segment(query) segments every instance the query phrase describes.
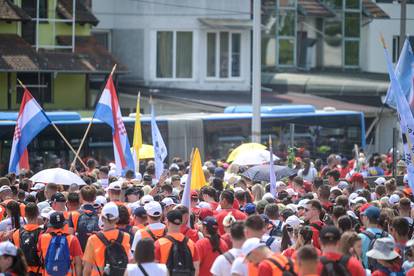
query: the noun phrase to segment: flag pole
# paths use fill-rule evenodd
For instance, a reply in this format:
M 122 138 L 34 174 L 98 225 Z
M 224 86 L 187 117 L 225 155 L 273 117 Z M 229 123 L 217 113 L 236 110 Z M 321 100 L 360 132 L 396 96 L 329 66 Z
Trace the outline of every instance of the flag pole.
M 80 152 L 82 148 L 88 134 L 92 125 L 94 117 L 95 114 L 94 113 L 90 121 L 84 134 L 78 149 L 75 154 L 75 156 L 71 164 L 71 167 L 74 167 L 77 159 L 80 160 L 79 157 Z M 116 69 L 117 65 L 118 64 L 115 64 L 112 69 L 110 75 L 111 78 Z
M 50 121 L 52 126 L 53 126 L 58 133 L 59 135 L 71 150 L 73 153 L 77 153 L 76 152 L 68 141 L 65 137 L 57 127 L 54 123 L 55 122 Z M 17 78 L 18 83 L 26 90 L 28 90 L 26 86 Z M 86 164 L 79 158 L 80 162 L 87 168 Z
M 414 164 L 414 154 L 412 154 L 412 150 L 413 150 L 411 141 L 410 136 L 409 136 L 407 131 L 405 131 L 404 134 L 406 136 L 408 145 L 410 152 L 411 159 L 411 163 Z M 388 49 L 384 38 L 382 33 L 380 33 L 380 40 L 382 44 L 384 49 Z M 395 151 L 395 150 L 396 149 L 392 150 Z

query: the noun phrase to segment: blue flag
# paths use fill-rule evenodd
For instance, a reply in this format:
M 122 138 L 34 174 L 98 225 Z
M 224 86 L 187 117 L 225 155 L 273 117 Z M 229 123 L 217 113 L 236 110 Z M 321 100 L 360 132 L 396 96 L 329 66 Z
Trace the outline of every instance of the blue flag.
M 414 111 L 413 84 L 414 78 L 414 68 L 413 70 L 414 62 L 414 55 L 410 43 L 408 39 L 406 39 L 403 47 L 397 64 L 395 70 L 395 74 L 398 81 L 401 87 L 403 95 L 404 95 L 408 102 L 412 111 Z M 395 88 L 394 90 L 391 84 L 390 85 L 385 99 L 385 103 L 386 103 L 391 107 L 395 109 L 397 108 L 396 100 L 394 95 L 395 93 Z
M 164 161 L 167 156 L 168 152 L 160 132 L 156 123 L 154 107 L 152 103 L 151 105 L 151 129 L 152 139 L 154 150 L 155 171 L 155 175 L 157 179 L 160 179 L 164 169 Z
M 391 60 L 388 53 L 387 49 L 384 47 L 385 56 L 387 64 L 387 68 L 389 75 L 391 83 L 390 85 L 392 92 L 393 97 L 396 103 L 402 138 L 403 143 L 404 155 L 404 159 L 407 165 L 408 181 L 410 187 L 414 192 L 414 167 L 413 163 L 414 151 L 413 145 L 414 137 L 414 118 L 410 108 L 410 106 L 403 92 L 400 84 L 394 71 Z
M 193 154 L 191 154 L 191 162 L 189 168 L 189 170 L 185 184 L 182 197 L 181 202 L 182 205 L 187 207 L 189 211 L 189 215 L 191 215 L 191 187 L 192 169 L 192 160 Z M 190 227 L 190 218 L 187 223 L 188 227 Z

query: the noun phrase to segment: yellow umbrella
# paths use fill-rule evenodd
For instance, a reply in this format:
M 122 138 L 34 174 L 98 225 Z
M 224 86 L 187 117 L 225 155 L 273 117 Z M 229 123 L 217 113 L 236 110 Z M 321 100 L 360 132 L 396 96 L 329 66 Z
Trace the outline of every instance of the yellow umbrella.
M 139 148 L 139 153 L 138 155 L 140 160 L 143 159 L 149 159 L 154 158 L 154 149 L 152 145 L 144 144 L 143 143 L 140 149 Z M 131 152 L 133 152 L 133 148 L 131 146 Z
M 266 149 L 266 146 L 263 145 L 258 143 L 246 143 L 242 144 L 233 150 L 228 157 L 227 162 L 231 162 L 235 160 L 239 154 L 253 150 L 261 150 Z

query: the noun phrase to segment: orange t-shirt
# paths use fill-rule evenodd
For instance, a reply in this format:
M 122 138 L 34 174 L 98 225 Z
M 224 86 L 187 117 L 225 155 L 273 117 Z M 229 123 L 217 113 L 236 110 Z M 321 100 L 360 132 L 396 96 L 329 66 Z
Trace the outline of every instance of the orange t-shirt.
M 12 240 L 13 242 L 16 247 L 20 248 L 20 232 L 21 231 L 17 230 L 13 233 Z M 35 231 L 35 230 L 40 228 L 40 226 L 36 224 L 27 224 L 23 226 L 23 229 L 27 231 Z M 41 273 L 42 273 L 42 268 L 37 266 L 28 266 L 28 272 Z M 40 256 L 40 252 L 38 252 L 39 257 Z
M 172 246 L 172 242 L 166 238 L 164 237 L 159 239 L 155 242 L 155 260 L 156 260 L 160 263 L 165 264 L 167 263 L 170 252 Z M 188 245 L 191 252 L 193 258 L 193 262 L 195 262 L 199 261 L 199 256 L 194 242 L 190 239 L 188 239 L 187 245 Z M 172 233 L 167 235 L 170 236 L 176 240 L 180 242 L 184 240 L 185 236 L 181 233 Z
M 103 273 L 104 267 L 105 257 L 104 259 L 105 246 L 101 240 L 100 240 L 96 234 L 90 236 L 87 243 L 83 257 L 83 261 L 87 262 L 93 265 L 91 276 L 99 276 Z M 110 241 L 111 240 L 116 240 L 118 237 L 120 231 L 116 229 L 105 231 L 103 233 L 106 239 Z M 125 250 L 129 259 L 131 257 L 130 248 L 130 239 L 129 235 L 124 234 L 122 244 Z

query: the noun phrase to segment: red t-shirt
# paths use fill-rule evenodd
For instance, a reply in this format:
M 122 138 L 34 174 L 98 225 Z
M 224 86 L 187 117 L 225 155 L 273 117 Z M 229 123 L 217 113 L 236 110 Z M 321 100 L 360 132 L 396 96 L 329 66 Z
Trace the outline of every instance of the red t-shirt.
M 226 243 L 228 248 L 230 249 L 234 246 L 232 246 L 232 242 L 231 235 L 229 233 L 225 233 L 225 234 L 221 236 L 221 239 Z
M 313 233 L 312 238 L 313 244 L 316 248 L 320 249 L 321 248 L 320 244 L 319 235 L 320 230 L 325 224 L 321 221 L 316 221 L 318 222 L 310 223 L 310 225 Z M 315 224 L 319 226 L 319 229 L 313 225 L 315 225 Z
M 219 234 L 222 235 L 225 233 L 223 225 L 223 221 L 225 216 L 229 213 L 232 212 L 232 214 L 235 218 L 237 220 L 244 220 L 248 217 L 244 213 L 236 209 L 224 209 L 220 211 L 219 211 L 217 215 L 215 216 L 219 226 Z
M 347 264 L 347 268 L 350 273 L 350 275 L 355 276 L 365 276 L 366 274 L 364 269 L 360 261 L 359 261 L 354 257 L 350 257 L 350 258 Z M 329 260 L 338 261 L 342 256 L 342 254 L 338 253 L 330 252 L 326 252 L 328 253 L 323 253 L 322 256 L 324 256 Z M 321 262 L 319 262 L 318 267 L 318 274 L 321 275 L 323 268 L 323 266 Z
M 413 268 L 409 270 L 406 274 L 406 276 L 414 276 L 414 268 Z
M 198 231 L 189 227 L 186 225 L 185 225 L 180 228 L 180 232 L 186 236 L 194 242 L 197 242 L 199 240 Z
M 229 250 L 225 242 L 221 239 L 220 240 L 220 248 L 221 252 L 216 252 L 218 251 L 213 252 L 213 249 L 209 239 L 208 238 L 204 238 L 196 242 L 196 247 L 199 254 L 200 262 L 199 276 L 208 276 L 212 275 L 210 272 L 211 267 L 217 257 L 221 254 Z

